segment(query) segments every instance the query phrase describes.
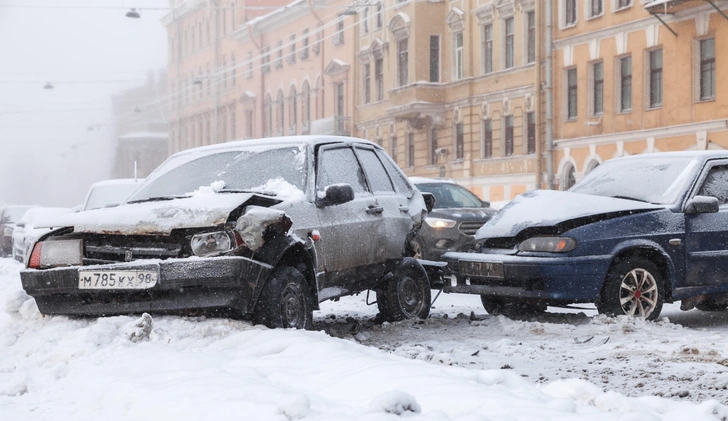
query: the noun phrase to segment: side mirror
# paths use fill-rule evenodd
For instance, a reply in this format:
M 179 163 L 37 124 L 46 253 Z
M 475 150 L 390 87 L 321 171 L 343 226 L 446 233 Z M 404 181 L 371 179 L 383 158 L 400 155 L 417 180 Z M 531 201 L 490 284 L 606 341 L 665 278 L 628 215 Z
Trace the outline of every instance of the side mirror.
M 436 200 L 435 196 L 431 193 L 425 192 L 421 192 L 422 196 L 425 202 L 426 208 L 429 214 L 429 212 L 431 212 L 435 205 L 436 201 Z
M 481 200 L 482 204 L 482 207 L 490 207 L 491 203 L 488 201 Z
M 696 196 L 689 200 L 685 208 L 685 213 L 688 214 L 716 213 L 719 211 L 719 202 L 717 198 L 709 196 Z
M 16 225 L 16 227 L 21 227 L 21 228 L 25 226 L 25 223 L 21 222 L 18 222 Z
M 354 191 L 350 184 L 335 184 L 326 187 L 323 192 L 317 192 L 316 205 L 318 207 L 324 207 L 337 205 L 346 203 L 354 200 Z

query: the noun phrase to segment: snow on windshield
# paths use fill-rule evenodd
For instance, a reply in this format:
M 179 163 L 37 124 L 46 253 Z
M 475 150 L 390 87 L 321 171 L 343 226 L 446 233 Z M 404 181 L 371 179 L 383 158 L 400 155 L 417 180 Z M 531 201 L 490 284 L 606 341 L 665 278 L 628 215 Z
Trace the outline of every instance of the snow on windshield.
M 690 158 L 671 158 L 649 156 L 636 158 L 619 159 L 608 161 L 595 169 L 569 190 L 570 192 L 610 197 L 616 196 L 635 199 L 657 204 L 669 204 L 674 202 L 693 172 L 697 162 Z
M 208 154 L 185 154 L 171 158 L 161 166 L 129 201 L 137 201 L 163 197 L 188 196 L 193 193 L 209 192 L 206 187 L 218 192 L 228 191 L 251 190 L 262 191 L 259 186 L 265 186 L 272 180 L 281 180 L 301 191 L 305 190 L 307 175 L 307 167 L 304 148 L 299 146 L 272 148 L 268 147 L 244 148 L 232 150 L 224 150 Z M 266 191 L 273 194 L 284 196 L 291 191 L 285 186 L 283 191 L 278 191 L 272 188 Z M 216 190 L 212 187 L 214 182 L 217 187 L 224 186 Z

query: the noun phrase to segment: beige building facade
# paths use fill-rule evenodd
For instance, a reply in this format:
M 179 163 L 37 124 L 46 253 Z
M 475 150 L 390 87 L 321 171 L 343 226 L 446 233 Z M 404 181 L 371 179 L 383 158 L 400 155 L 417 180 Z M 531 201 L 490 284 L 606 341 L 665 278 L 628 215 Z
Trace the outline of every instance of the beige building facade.
M 620 156 L 656 152 L 728 148 L 728 96 L 723 85 L 728 78 L 728 18 L 722 14 L 728 11 L 727 3 L 701 0 L 644 1 L 636 0 L 552 0 L 555 14 L 553 47 L 554 145 L 555 188 L 565 189 L 605 160 Z

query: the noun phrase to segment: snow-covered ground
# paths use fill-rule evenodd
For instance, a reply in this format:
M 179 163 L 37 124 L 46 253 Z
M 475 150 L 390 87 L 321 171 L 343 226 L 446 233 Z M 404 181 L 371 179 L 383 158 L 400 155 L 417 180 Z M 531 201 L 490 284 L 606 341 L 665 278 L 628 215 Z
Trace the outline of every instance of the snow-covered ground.
M 323 310 L 315 314 L 317 331 L 270 330 L 238 320 L 175 317 L 116 317 L 93 319 L 43 317 L 19 285 L 20 264 L 6 258 L 0 261 L 0 420 L 281 420 L 304 419 L 335 420 L 395 420 L 398 416 L 427 421 L 542 420 L 727 420 L 728 389 L 728 316 L 694 312 L 678 314 L 672 306 L 664 312 L 669 316 L 655 323 L 597 317 L 592 311 L 551 314 L 537 321 L 516 321 L 487 315 L 476 297 L 447 295 L 437 299 L 431 320 L 375 325 L 376 306 L 366 306 L 363 295 L 323 304 Z

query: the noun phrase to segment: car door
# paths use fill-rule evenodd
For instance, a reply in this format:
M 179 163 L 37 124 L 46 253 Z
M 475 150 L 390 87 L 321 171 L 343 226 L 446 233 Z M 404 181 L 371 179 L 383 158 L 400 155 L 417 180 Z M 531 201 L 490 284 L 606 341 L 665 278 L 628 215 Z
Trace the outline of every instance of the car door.
M 707 196 L 716 197 L 720 203 L 719 212 L 713 213 L 686 214 L 686 286 L 714 285 L 728 282 L 728 217 L 728 161 L 722 160 L 710 164 L 704 169 L 702 179 L 697 185 L 701 186 L 695 190 L 694 196 Z
M 365 171 L 370 187 L 382 210 L 383 221 L 379 227 L 380 233 L 377 252 L 381 261 L 397 259 L 401 259 L 407 236 L 412 226 L 412 220 L 409 214 L 408 200 L 405 195 L 396 192 L 391 178 L 373 147 L 361 145 L 356 145 L 356 152 Z
M 318 196 L 322 194 L 327 186 L 344 183 L 352 186 L 355 195 L 353 200 L 343 204 L 318 208 L 324 269 L 324 288 L 352 288 L 356 282 L 369 278 L 368 271 L 382 263 L 377 249 L 380 238 L 379 229 L 383 218 L 381 208 L 368 186 L 365 174 L 358 162 L 351 146 L 347 145 L 320 146 L 317 157 L 316 188 Z M 331 292 L 323 292 L 324 296 Z

